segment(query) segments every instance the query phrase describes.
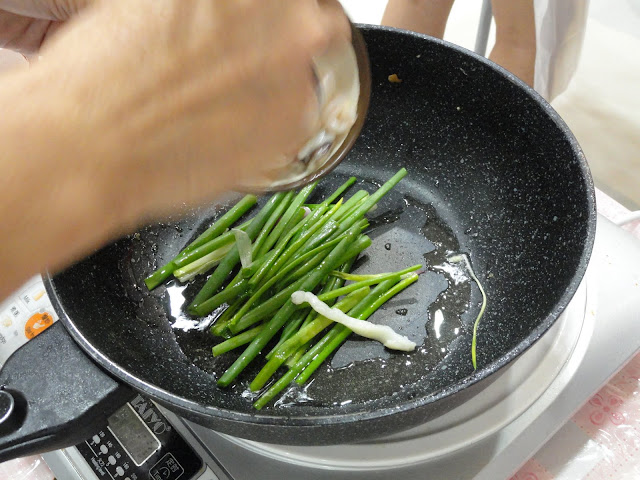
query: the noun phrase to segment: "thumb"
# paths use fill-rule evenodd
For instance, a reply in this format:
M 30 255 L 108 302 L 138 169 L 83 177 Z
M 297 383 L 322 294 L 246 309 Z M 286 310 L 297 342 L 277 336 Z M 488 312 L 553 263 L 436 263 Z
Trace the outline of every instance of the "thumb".
M 0 0 L 0 9 L 17 14 L 33 18 L 61 21 L 66 20 L 77 13 L 83 8 L 91 4 L 97 3 L 97 0 Z

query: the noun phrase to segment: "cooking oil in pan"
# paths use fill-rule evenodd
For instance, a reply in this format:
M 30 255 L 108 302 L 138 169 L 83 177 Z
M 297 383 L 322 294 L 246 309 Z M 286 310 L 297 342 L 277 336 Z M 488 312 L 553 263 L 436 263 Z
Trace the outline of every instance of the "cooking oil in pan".
M 276 403 L 276 407 L 288 407 L 302 403 L 321 405 L 328 404 L 345 406 L 372 400 L 372 391 L 378 397 L 388 396 L 421 379 L 438 368 L 442 361 L 456 346 L 457 340 L 465 330 L 461 317 L 469 310 L 470 282 L 463 270 L 447 261 L 447 257 L 461 249 L 455 233 L 437 214 L 433 206 L 410 197 L 392 199 L 386 208 L 380 208 L 370 215 L 371 231 L 367 232 L 373 238 L 373 243 L 355 269 L 363 273 L 396 270 L 401 266 L 422 263 L 427 267 L 422 273 L 419 282 L 387 303 L 369 321 L 389 325 L 400 334 L 406 335 L 420 346 L 412 353 L 391 352 L 376 342 L 353 336 L 336 352 L 327 366 L 318 370 L 310 382 L 302 387 L 294 386 Z
M 372 400 L 371 382 L 375 383 L 374 393 L 380 397 L 392 395 L 405 385 L 414 383 L 433 372 L 456 347 L 457 341 L 470 327 L 461 319 L 469 309 L 471 283 L 463 270 L 446 261 L 452 253 L 461 253 L 457 235 L 442 218 L 428 199 L 421 200 L 393 192 L 369 216 L 370 228 L 367 233 L 374 242 L 356 265 L 355 271 L 363 273 L 391 271 L 418 263 L 426 264 L 419 281 L 383 306 L 369 321 L 387 324 L 419 345 L 416 351 L 407 354 L 388 351 L 376 342 L 353 336 L 336 352 L 327 366 L 318 370 L 310 382 L 305 387 L 292 387 L 275 406 L 284 407 L 303 403 L 344 405 Z M 217 357 L 212 357 L 211 348 L 216 342 L 209 332 L 209 327 L 222 312 L 224 307 L 203 319 L 194 318 L 184 312 L 186 300 L 198 286 L 186 287 L 176 282 L 167 285 L 166 301 L 174 333 L 182 351 L 197 367 L 217 376 L 237 358 L 234 352 Z M 247 388 L 244 384 L 234 387 L 240 395 Z M 243 393 L 249 403 L 255 394 L 247 391 Z

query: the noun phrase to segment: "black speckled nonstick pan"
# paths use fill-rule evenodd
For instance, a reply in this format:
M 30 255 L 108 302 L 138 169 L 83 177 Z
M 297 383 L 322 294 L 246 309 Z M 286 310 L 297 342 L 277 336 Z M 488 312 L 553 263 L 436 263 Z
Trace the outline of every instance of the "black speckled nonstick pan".
M 428 266 L 419 281 L 375 314 L 371 321 L 389 324 L 421 345 L 412 353 L 390 353 L 373 342 L 352 336 L 303 392 L 292 390 L 280 403 L 256 412 L 244 394 L 250 374 L 226 390 L 215 385 L 228 360 L 211 358 L 210 347 L 216 342 L 208 333 L 171 327 L 184 317 L 179 308 L 183 297 L 194 296 L 199 282 L 184 289 L 172 282 L 148 293 L 142 281 L 156 266 L 171 258 L 229 205 L 212 206 L 122 239 L 46 281 L 61 321 L 19 351 L 0 374 L 0 382 L 15 401 L 14 413 L 0 424 L 0 458 L 77 442 L 85 432 L 79 427 L 103 419 L 134 391 L 140 391 L 177 413 L 220 432 L 261 441 L 305 445 L 343 443 L 369 439 L 418 425 L 472 398 L 549 329 L 573 296 L 585 272 L 594 239 L 596 212 L 592 181 L 583 154 L 566 125 L 536 93 L 501 68 L 465 50 L 431 38 L 386 28 L 363 26 L 372 68 L 372 98 L 363 132 L 346 160 L 320 183 L 313 198 L 321 198 L 353 174 L 360 180 L 347 194 L 363 187 L 372 190 L 404 166 L 410 174 L 370 213 L 373 244 L 358 263 L 358 271 L 371 273 L 400 269 L 420 262 Z M 478 331 L 478 369 L 474 371 L 471 360 L 472 325 L 480 308 L 481 294 L 470 280 L 453 281 L 446 267 L 446 256 L 466 252 L 488 295 L 488 306 Z M 390 83 L 388 76 L 396 73 L 402 83 Z M 41 387 L 29 386 L 39 378 Z

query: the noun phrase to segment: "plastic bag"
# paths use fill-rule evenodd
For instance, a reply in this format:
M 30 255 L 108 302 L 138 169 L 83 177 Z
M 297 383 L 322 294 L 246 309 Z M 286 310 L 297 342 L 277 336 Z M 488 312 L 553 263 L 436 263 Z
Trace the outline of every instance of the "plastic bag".
M 640 476 L 640 353 L 617 374 L 577 412 L 571 420 L 509 480 L 638 480 Z
M 626 365 L 563 426 L 510 480 L 640 480 L 640 354 L 638 354 Z M 626 217 L 630 213 L 627 209 L 600 191 L 596 191 L 596 200 L 599 212 L 610 220 L 615 221 Z M 631 223 L 623 227 L 640 240 L 640 225 Z
M 46 464 L 40 456 L 32 456 L 13 460 L 0 464 L 0 478 L 8 480 L 53 480 L 54 476 Z

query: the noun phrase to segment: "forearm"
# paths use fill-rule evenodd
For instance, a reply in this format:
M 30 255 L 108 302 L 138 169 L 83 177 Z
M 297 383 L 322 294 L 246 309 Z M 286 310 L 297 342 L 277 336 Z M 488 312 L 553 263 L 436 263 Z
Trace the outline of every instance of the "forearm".
M 54 270 L 88 253 L 118 233 L 118 229 L 131 222 L 132 218 L 115 218 L 123 209 L 112 203 L 119 200 L 111 193 L 108 178 L 117 173 L 106 168 L 98 175 L 90 171 L 90 164 L 100 163 L 86 159 L 107 153 L 100 148 L 92 148 L 92 139 L 87 135 L 77 133 L 82 127 L 66 99 L 55 95 L 46 87 L 45 78 L 36 71 L 11 74 L 0 78 L 0 191 L 3 197 L 0 206 L 0 300 L 31 275 L 48 268 Z

